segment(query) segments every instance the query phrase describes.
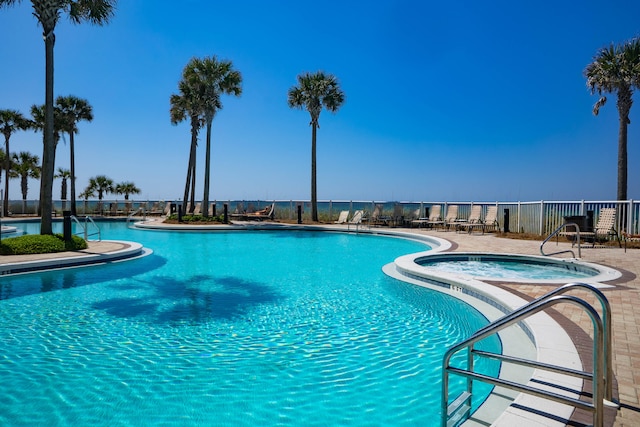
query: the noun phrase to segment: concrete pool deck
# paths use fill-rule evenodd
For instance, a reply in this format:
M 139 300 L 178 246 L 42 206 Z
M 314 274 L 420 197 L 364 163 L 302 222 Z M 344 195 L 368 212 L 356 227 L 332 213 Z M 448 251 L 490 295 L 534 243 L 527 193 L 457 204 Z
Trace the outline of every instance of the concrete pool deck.
M 623 274 L 619 279 L 606 283 L 616 285 L 602 290 L 612 307 L 613 345 L 613 368 L 617 382 L 617 394 L 620 405 L 619 411 L 609 410 L 604 424 L 608 426 L 631 427 L 640 425 L 640 250 L 632 249 L 625 251 L 616 247 L 598 248 L 583 247 L 581 260 L 604 265 L 620 270 Z M 503 239 L 491 234 L 445 232 L 432 230 L 395 228 L 391 230 L 445 239 L 452 243 L 450 251 L 511 253 L 530 255 L 540 255 L 540 241 Z M 99 262 L 99 256 L 125 250 L 129 242 L 90 242 L 88 250 L 55 254 L 15 256 L 0 256 L 0 268 L 9 264 L 27 266 L 32 262 L 48 262 L 55 266 L 67 263 L 78 263 L 83 256 L 87 262 Z M 590 355 L 591 345 L 589 336 L 592 330 L 591 318 L 582 310 L 576 306 L 561 304 L 551 310 L 559 313 L 556 317 L 574 339 L 575 346 Z M 536 298 L 556 288 L 557 284 L 535 284 L 500 282 L 498 286 L 526 299 Z M 570 425 L 591 425 L 591 415 L 576 411 Z M 570 242 L 549 242 L 545 247 L 548 253 L 572 248 Z M 597 307 L 597 303 L 590 294 L 577 291 L 576 295 Z M 581 358 L 586 368 L 590 369 L 591 361 L 589 356 Z M 346 230 L 346 226 L 329 225 L 325 227 Z M 371 228 L 372 232 L 387 232 L 386 228 Z M 152 226 L 159 228 L 174 228 L 164 226 L 156 221 Z M 262 224 L 248 224 L 252 228 L 260 228 Z M 570 257 L 564 254 L 559 257 Z M 240 226 L 233 228 L 249 228 Z M 221 228 L 228 226 L 215 226 Z M 288 228 L 293 226 L 283 225 Z

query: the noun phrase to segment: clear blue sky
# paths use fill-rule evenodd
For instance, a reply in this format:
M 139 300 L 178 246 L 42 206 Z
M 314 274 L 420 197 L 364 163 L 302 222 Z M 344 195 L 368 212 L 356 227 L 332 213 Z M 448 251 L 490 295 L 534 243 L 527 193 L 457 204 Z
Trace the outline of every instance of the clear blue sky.
M 223 97 L 223 108 L 213 121 L 211 199 L 309 199 L 311 131 L 308 112 L 288 108 L 287 92 L 301 72 L 323 70 L 337 76 L 347 100 L 337 114 L 322 111 L 318 136 L 318 198 L 342 200 L 508 201 L 553 200 L 613 200 L 616 196 L 618 119 L 614 95 L 596 118 L 590 111 L 597 98 L 588 93 L 582 71 L 601 47 L 640 35 L 640 1 L 594 1 L 480 2 L 468 0 L 453 2 L 407 1 L 290 1 L 120 0 L 113 22 L 106 26 L 72 25 L 65 16 L 57 26 L 55 52 L 55 94 L 85 97 L 94 108 L 94 122 L 80 124 L 76 142 L 77 186 L 83 190 L 91 176 L 105 174 L 116 182 L 133 181 L 143 192 L 137 199 L 179 199 L 183 193 L 190 138 L 188 123 L 172 126 L 169 119 L 169 96 L 176 92 L 182 69 L 191 57 L 215 56 L 232 61 L 244 78 L 241 98 Z M 18 109 L 28 116 L 32 104 L 44 104 L 44 46 L 38 21 L 32 16 L 30 0 L 0 11 L 0 108 Z M 640 199 L 640 101 L 637 93 L 629 130 L 629 198 Z M 11 138 L 11 152 L 26 150 L 42 156 L 42 134 L 22 131 Z M 57 148 L 56 166 L 69 167 L 69 146 L 62 141 Z M 198 198 L 203 194 L 204 131 L 199 149 Z M 11 198 L 20 199 L 19 180 L 11 181 Z M 35 181 L 30 184 L 29 199 L 38 198 L 39 186 Z M 59 198 L 59 182 L 55 182 L 54 197 Z

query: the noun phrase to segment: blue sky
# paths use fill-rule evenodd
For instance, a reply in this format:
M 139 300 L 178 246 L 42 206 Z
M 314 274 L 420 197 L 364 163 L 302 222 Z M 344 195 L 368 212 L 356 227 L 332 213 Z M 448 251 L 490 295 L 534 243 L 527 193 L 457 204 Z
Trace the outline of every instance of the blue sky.
M 64 17 L 57 26 L 55 53 L 55 94 L 85 97 L 94 108 L 94 121 L 80 124 L 76 142 L 77 188 L 84 189 L 90 177 L 103 174 L 117 182 L 132 181 L 143 191 L 136 199 L 179 199 L 183 194 L 190 138 L 188 123 L 172 126 L 168 114 L 170 94 L 176 93 L 181 71 L 191 57 L 215 56 L 232 61 L 244 78 L 241 98 L 225 97 L 213 124 L 211 199 L 309 199 L 311 131 L 308 112 L 288 108 L 287 92 L 301 72 L 323 70 L 338 77 L 347 101 L 335 115 L 323 110 L 318 133 L 318 197 L 322 200 L 454 201 L 611 200 L 616 198 L 618 118 L 614 95 L 596 118 L 590 111 L 597 98 L 588 92 L 582 71 L 601 47 L 640 36 L 640 3 L 635 1 L 548 1 L 528 2 L 333 1 L 290 1 L 120 0 L 113 21 L 108 26 L 73 25 Z M 28 116 L 32 104 L 44 104 L 44 42 L 28 0 L 15 7 L 0 9 L 0 108 L 18 109 Z M 629 129 L 629 198 L 640 199 L 640 105 L 636 97 Z M 13 135 L 10 151 L 27 151 L 42 156 L 42 135 L 29 131 Z M 56 166 L 68 168 L 69 146 L 62 141 L 57 148 Z M 197 194 L 202 198 L 204 135 L 202 131 L 199 155 Z M 11 198 L 21 198 L 18 179 L 11 181 Z M 38 198 L 38 182 L 30 183 L 29 199 Z M 54 197 L 59 198 L 59 182 L 55 183 Z

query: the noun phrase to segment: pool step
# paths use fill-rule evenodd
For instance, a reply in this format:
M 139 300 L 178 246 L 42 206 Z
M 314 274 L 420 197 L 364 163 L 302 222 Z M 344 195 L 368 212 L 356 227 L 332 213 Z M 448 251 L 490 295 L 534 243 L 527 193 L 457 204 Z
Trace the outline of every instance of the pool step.
M 458 425 L 462 419 L 468 416 L 471 406 L 470 401 L 471 397 L 471 393 L 465 391 L 460 394 L 455 400 L 448 405 L 447 410 L 447 427 L 452 427 Z

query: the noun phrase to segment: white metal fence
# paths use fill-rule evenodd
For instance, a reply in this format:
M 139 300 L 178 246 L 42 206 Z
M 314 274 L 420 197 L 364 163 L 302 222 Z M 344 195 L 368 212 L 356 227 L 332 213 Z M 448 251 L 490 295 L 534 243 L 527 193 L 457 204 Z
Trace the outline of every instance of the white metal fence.
M 625 201 L 544 201 L 514 202 L 478 202 L 428 201 L 406 202 L 342 200 L 319 200 L 318 209 L 320 221 L 331 222 L 337 219 L 340 212 L 344 210 L 350 211 L 361 210 L 370 213 L 379 205 L 384 216 L 401 216 L 406 220 L 416 217 L 425 217 L 433 205 L 441 205 L 443 217 L 449 205 L 459 205 L 459 219 L 467 219 L 473 205 L 482 205 L 484 214 L 488 206 L 498 206 L 498 220 L 500 229 L 504 230 L 506 224 L 511 232 L 548 235 L 563 223 L 566 216 L 590 215 L 596 225 L 601 208 L 616 208 L 617 230 L 636 234 L 640 234 L 640 201 L 629 200 Z M 283 220 L 296 220 L 299 206 L 304 220 L 309 220 L 311 212 L 309 200 L 228 200 L 216 202 L 216 214 L 222 215 L 225 203 L 230 214 L 241 206 L 245 209 L 260 209 L 274 202 L 276 203 L 275 218 Z M 101 215 L 109 214 L 108 209 L 114 202 L 124 207 L 124 200 L 104 199 L 101 204 L 95 200 L 85 201 L 79 200 L 76 204 L 79 214 Z M 38 200 L 10 200 L 9 215 L 37 215 L 38 207 Z M 59 214 L 65 209 L 69 209 L 69 202 L 54 201 L 54 209 Z M 134 210 L 142 204 L 150 207 L 155 201 L 130 200 L 130 205 Z M 161 206 L 165 206 L 165 201 L 160 201 Z

